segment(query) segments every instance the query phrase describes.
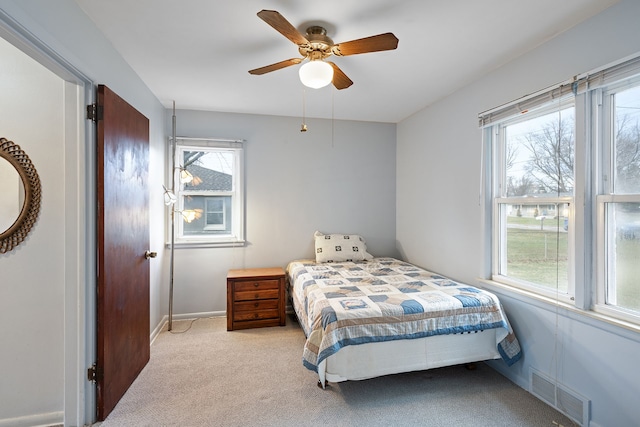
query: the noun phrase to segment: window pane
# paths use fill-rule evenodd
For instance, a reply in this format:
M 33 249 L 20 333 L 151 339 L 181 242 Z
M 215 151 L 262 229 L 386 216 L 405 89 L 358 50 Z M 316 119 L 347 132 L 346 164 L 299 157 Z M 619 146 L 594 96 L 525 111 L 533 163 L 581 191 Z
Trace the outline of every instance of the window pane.
M 614 95 L 614 115 L 615 125 L 614 132 L 615 154 L 615 170 L 614 193 L 640 193 L 640 85 L 633 88 L 618 92 Z
M 568 293 L 568 204 L 537 204 L 528 202 L 521 204 L 500 204 L 501 219 L 500 224 L 502 239 L 502 261 L 499 274 L 537 286 Z
M 183 151 L 182 167 L 188 171 L 194 178 L 191 182 L 184 182 L 184 190 L 210 191 L 232 191 L 233 187 L 233 175 L 234 153 L 230 151 L 206 151 Z
M 608 249 L 607 253 L 608 261 L 606 303 L 612 305 L 640 312 L 640 203 L 607 203 L 607 209 Z
M 206 228 L 208 229 L 225 230 L 225 197 L 208 197 L 206 200 Z
M 503 193 L 508 197 L 554 195 L 567 196 L 573 194 L 574 178 L 573 172 L 574 156 L 574 107 L 564 109 L 548 114 L 511 124 L 505 126 L 505 150 L 504 157 L 506 176 Z
M 231 212 L 231 196 L 205 196 L 194 195 L 190 196 L 185 196 L 184 203 L 184 212 L 197 211 L 205 214 L 197 217 L 190 222 L 183 223 L 183 235 L 188 236 L 211 235 L 230 234 L 232 229 Z M 212 206 L 223 204 L 223 210 L 216 212 L 208 211 L 209 202 L 214 199 Z

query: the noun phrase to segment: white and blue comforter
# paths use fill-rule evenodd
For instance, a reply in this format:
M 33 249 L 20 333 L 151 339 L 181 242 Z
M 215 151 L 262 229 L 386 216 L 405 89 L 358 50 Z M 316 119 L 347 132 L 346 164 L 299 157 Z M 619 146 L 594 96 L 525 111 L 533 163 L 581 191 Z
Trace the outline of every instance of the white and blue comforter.
M 497 297 L 491 293 L 465 284 L 458 283 L 447 278 L 393 258 L 376 258 L 372 260 L 329 264 L 310 261 L 293 261 L 287 268 L 291 296 L 296 313 L 307 338 L 303 354 L 303 362 L 306 367 L 317 372 L 319 363 L 345 346 L 373 342 L 427 337 L 435 335 L 468 333 L 490 329 L 498 329 L 496 345 L 501 356 L 509 366 L 519 360 L 521 353 L 520 347 Z

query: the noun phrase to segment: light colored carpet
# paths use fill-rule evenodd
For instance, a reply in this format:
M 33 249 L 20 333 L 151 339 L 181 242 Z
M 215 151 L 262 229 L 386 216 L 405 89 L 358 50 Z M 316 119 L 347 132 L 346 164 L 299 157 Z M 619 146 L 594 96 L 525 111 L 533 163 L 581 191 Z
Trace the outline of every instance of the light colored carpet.
M 317 387 L 317 375 L 302 366 L 301 357 L 305 338 L 294 317 L 288 317 L 287 326 L 226 332 L 226 317 L 196 320 L 187 332 L 179 334 L 163 331 L 152 345 L 150 362 L 101 427 L 134 426 L 394 426 L 573 426 L 570 420 L 481 362 L 474 371 L 458 366 L 388 376 L 362 381 L 331 383 L 325 391 Z M 174 321 L 174 332 L 187 329 L 191 321 Z

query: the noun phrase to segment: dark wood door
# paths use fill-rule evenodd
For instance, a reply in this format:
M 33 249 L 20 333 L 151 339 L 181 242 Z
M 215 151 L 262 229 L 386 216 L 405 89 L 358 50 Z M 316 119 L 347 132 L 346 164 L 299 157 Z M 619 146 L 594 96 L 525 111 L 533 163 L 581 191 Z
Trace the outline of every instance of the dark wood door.
M 149 122 L 147 118 L 105 86 L 100 85 L 98 89 L 97 157 L 98 237 L 97 359 L 96 363 L 97 401 L 97 418 L 102 421 L 110 413 L 149 360 L 150 349 L 149 268 L 145 253 L 149 248 L 148 186 Z

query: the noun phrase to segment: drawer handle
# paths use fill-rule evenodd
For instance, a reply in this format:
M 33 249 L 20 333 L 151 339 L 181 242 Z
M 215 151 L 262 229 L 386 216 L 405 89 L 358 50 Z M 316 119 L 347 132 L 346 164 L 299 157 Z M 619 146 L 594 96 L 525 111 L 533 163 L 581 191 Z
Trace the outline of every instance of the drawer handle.
M 258 299 L 260 295 L 261 294 L 255 294 L 255 299 Z
M 254 305 L 254 307 L 257 307 L 255 308 L 259 307 L 259 303 L 257 301 Z
M 254 318 L 258 318 L 259 316 L 259 314 L 258 313 L 254 313 Z
M 259 287 L 259 283 L 257 281 L 255 284 L 254 282 L 254 287 L 257 287 L 255 288 Z

